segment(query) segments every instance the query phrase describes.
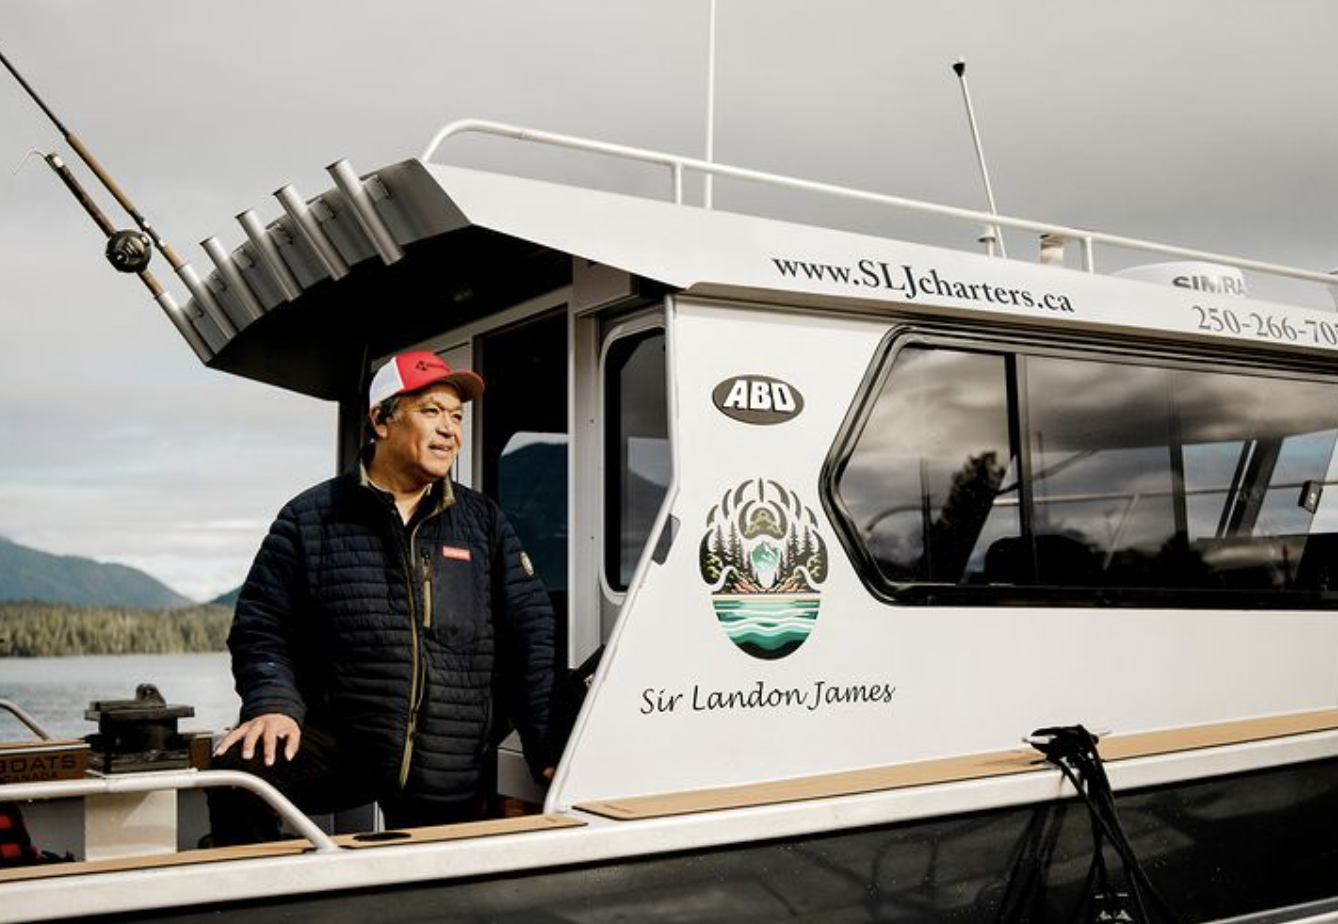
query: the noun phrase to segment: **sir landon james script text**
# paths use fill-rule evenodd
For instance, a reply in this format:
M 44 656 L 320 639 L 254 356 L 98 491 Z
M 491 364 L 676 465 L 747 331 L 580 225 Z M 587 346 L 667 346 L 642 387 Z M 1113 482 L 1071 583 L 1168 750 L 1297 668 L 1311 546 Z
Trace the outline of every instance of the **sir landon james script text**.
M 705 712 L 722 710 L 799 708 L 814 711 L 822 707 L 864 704 L 891 704 L 897 687 L 889 683 L 855 684 L 837 684 L 817 679 L 810 688 L 787 687 L 771 687 L 759 679 L 749 688 L 726 690 L 708 690 L 694 683 L 689 691 L 671 691 L 664 688 L 644 688 L 639 711 L 643 716 L 680 711 Z

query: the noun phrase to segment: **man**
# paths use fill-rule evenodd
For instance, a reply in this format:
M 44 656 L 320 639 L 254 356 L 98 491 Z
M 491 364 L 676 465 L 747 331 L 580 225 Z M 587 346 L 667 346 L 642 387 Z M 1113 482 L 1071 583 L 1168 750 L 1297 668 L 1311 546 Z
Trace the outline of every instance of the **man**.
M 554 619 L 548 596 L 505 516 L 491 500 L 448 479 L 462 444 L 463 405 L 483 392 L 483 380 L 467 370 L 453 370 L 432 352 L 399 354 L 377 371 L 369 390 L 369 422 L 375 438 L 357 470 L 317 486 L 291 500 L 278 515 L 240 592 L 229 641 L 237 690 L 242 698 L 241 722 L 216 747 L 214 767 L 244 769 L 269 780 L 307 812 L 325 813 L 377 800 L 390 828 L 454 822 L 478 817 L 483 797 L 481 760 L 509 719 L 518 727 L 532 773 L 550 777 L 555 760 L 547 736 L 554 667 Z M 212 837 L 217 846 L 278 838 L 277 818 L 244 790 L 210 790 Z

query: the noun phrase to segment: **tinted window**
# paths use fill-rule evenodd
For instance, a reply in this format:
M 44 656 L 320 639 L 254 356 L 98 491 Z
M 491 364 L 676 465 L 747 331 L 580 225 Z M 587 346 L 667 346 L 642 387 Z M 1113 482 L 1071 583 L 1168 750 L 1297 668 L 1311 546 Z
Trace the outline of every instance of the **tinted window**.
M 1174 562 L 1173 546 L 1177 535 L 1171 426 L 1170 369 L 1032 356 L 1025 363 L 1033 537 L 1036 543 L 1035 581 L 1040 584 L 1094 586 L 1159 586 L 1174 577 L 1156 573 Z M 986 572 L 989 579 L 1017 581 L 1018 574 Z
M 666 376 L 663 331 L 651 330 L 622 338 L 611 343 L 605 361 L 605 451 L 606 455 L 605 538 L 605 571 L 607 583 L 616 590 L 625 590 L 650 535 L 651 528 L 666 493 L 672 468 L 668 441 Z
M 1002 356 L 954 351 L 910 349 L 899 354 L 893 383 L 875 404 L 841 478 L 840 491 L 850 517 L 884 577 L 891 581 L 958 582 L 981 570 L 980 538 L 984 532 L 1009 536 L 1017 534 L 1016 507 L 997 502 L 1011 458 L 1008 429 L 1005 362 Z
M 1142 602 L 1212 592 L 1318 593 L 1338 584 L 1338 510 L 1322 490 L 1330 478 L 1338 427 L 1338 386 L 1251 371 L 1231 372 L 1135 361 L 1123 356 L 1067 356 L 1035 350 L 919 344 L 898 349 L 880 377 L 876 395 L 854 424 L 832 469 L 836 517 L 853 556 L 867 563 L 871 584 L 893 593 L 924 587 L 964 589 L 959 599 L 1007 600 L 1011 588 L 1046 588 L 1057 599 Z

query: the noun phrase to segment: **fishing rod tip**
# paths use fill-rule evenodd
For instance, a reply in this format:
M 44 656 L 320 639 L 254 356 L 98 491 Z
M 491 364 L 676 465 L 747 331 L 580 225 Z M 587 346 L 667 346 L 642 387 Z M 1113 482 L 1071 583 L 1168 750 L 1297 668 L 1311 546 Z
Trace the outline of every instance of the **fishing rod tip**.
M 39 149 L 34 148 L 29 150 L 13 170 L 11 175 L 17 175 L 26 165 L 29 160 L 36 155 L 45 159 L 50 156 L 50 152 L 45 152 Z

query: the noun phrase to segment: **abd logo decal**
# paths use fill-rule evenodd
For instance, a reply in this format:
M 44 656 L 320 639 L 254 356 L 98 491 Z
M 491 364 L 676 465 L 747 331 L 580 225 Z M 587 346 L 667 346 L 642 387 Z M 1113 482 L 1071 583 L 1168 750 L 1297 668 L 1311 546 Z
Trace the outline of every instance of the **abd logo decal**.
M 796 494 L 773 480 L 750 480 L 726 492 L 707 517 L 708 528 L 700 544 L 699 561 L 702 578 L 710 587 L 715 614 L 728 637 L 748 655 L 773 661 L 793 653 L 810 635 L 819 613 L 819 586 L 827 578 L 827 551 L 812 510 L 803 505 Z

